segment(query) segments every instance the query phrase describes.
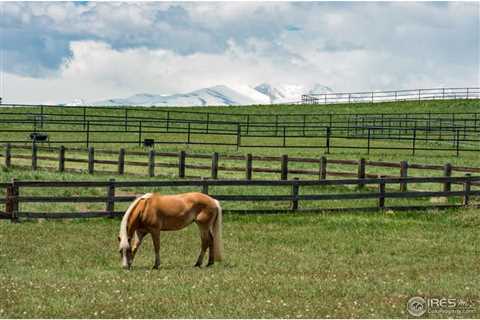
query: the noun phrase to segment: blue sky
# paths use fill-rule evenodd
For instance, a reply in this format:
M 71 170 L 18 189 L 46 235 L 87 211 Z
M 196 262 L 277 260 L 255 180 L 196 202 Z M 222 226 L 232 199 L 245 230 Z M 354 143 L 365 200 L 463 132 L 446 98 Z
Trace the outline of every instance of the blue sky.
M 0 92 L 9 102 L 64 102 L 79 98 L 91 101 L 143 92 L 162 94 L 182 92 L 219 84 L 234 86 L 245 85 L 253 86 L 263 82 L 309 86 L 318 83 L 331 87 L 336 91 L 350 91 L 452 86 L 479 86 L 480 24 L 479 2 L 428 3 L 402 2 L 387 3 L 307 2 L 188 3 L 184 2 L 113 3 L 31 2 L 1 2 L 0 47 L 3 53 L 3 79 Z

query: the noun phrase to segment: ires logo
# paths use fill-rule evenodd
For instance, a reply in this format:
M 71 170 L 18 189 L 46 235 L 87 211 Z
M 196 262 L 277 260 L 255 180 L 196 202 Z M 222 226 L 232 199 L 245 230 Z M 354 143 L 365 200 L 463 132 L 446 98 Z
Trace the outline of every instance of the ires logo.
M 473 301 L 469 300 L 454 298 L 428 298 L 416 296 L 409 299 L 407 303 L 407 310 L 412 316 L 419 317 L 426 313 L 447 314 L 452 314 L 473 313 L 475 310 Z

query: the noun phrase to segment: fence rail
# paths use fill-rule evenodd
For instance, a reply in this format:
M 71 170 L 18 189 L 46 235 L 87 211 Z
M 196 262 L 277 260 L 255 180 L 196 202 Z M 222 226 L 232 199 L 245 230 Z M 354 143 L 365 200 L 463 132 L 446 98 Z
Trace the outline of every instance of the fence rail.
M 371 103 L 386 102 L 409 101 L 439 100 L 454 99 L 480 99 L 480 87 L 468 87 L 466 88 L 444 88 L 422 89 L 397 90 L 393 91 L 374 91 L 366 92 L 344 93 L 334 93 L 310 94 L 302 95 L 302 104 L 327 104 L 350 103 Z
M 5 198 L 0 200 L 5 204 L 5 212 L 0 212 L 0 218 L 16 221 L 20 218 L 34 219 L 39 218 L 61 219 L 68 218 L 112 217 L 122 215 L 123 211 L 115 211 L 115 203 L 132 201 L 136 196 L 118 196 L 114 193 L 120 188 L 131 187 L 180 187 L 178 186 L 201 188 L 203 193 L 209 194 L 209 187 L 220 186 L 249 186 L 290 187 L 291 193 L 281 195 L 261 194 L 247 195 L 221 194 L 212 196 L 221 201 L 251 201 L 255 202 L 262 201 L 274 202 L 287 201 L 291 203 L 288 209 L 273 209 L 277 211 L 299 211 L 299 201 L 313 201 L 367 199 L 377 199 L 377 209 L 397 208 L 386 206 L 386 199 L 403 199 L 433 197 L 462 197 L 462 206 L 469 206 L 471 197 L 480 196 L 480 190 L 472 190 L 472 184 L 480 181 L 480 176 L 474 177 L 468 175 L 464 177 L 434 177 L 412 178 L 391 178 L 328 180 L 300 180 L 296 179 L 279 181 L 275 180 L 186 180 L 160 181 L 116 181 L 112 179 L 108 181 L 22 181 L 14 180 L 10 183 L 0 183 L 0 188 L 6 188 Z M 23 203 L 59 203 L 63 202 L 76 203 L 105 203 L 105 211 L 71 212 L 38 212 L 22 211 L 19 206 Z M 103 188 L 106 192 L 106 196 L 88 196 L 84 197 L 72 196 L 62 196 L 58 197 L 46 196 L 20 196 L 22 188 L 46 188 Z M 395 192 L 387 191 L 389 184 L 415 183 L 458 184 L 464 185 L 462 191 L 425 191 Z M 360 192 L 325 194 L 305 194 L 301 193 L 301 187 L 314 186 L 355 186 L 360 188 Z M 372 185 L 377 187 L 377 192 L 363 192 L 361 186 Z M 446 207 L 459 207 L 457 206 L 447 205 Z M 312 210 L 322 210 L 321 207 Z
M 87 121 L 86 124 L 80 121 L 61 121 L 45 120 L 40 130 L 33 120 L 0 120 L 0 143 L 23 143 L 31 141 L 31 136 L 39 131 L 49 136 L 48 144 L 85 144 L 87 147 L 94 144 L 119 144 L 142 145 L 145 138 L 152 139 L 157 144 L 176 144 L 229 146 L 238 149 L 243 147 L 256 148 L 260 147 L 279 148 L 323 148 L 327 154 L 332 149 L 361 149 L 368 153 L 372 150 L 401 150 L 410 151 L 413 155 L 417 151 L 453 151 L 457 156 L 462 152 L 480 152 L 480 122 L 475 116 L 470 124 L 464 119 L 465 126 L 458 125 L 454 126 L 439 119 L 439 123 L 432 120 L 422 126 L 415 120 L 403 119 L 396 123 L 386 118 L 370 121 L 355 119 L 349 120 L 344 124 L 333 123 L 329 126 L 303 123 L 297 124 L 274 123 L 269 125 L 246 124 L 226 122 L 178 121 L 140 121 L 126 125 L 122 122 Z M 352 144 L 347 141 L 354 139 L 365 143 Z M 398 142 L 397 146 L 393 146 L 390 142 Z
M 392 171 L 387 177 L 391 178 L 398 177 L 405 178 L 410 176 L 410 169 L 436 171 L 444 177 L 450 177 L 456 173 L 480 173 L 480 167 L 457 166 L 447 163 L 443 165 L 411 163 L 407 161 L 392 162 L 367 160 L 363 158 L 357 160 L 347 159 L 331 159 L 324 155 L 315 158 L 309 157 L 293 157 L 286 154 L 279 157 L 271 156 L 259 156 L 248 154 L 244 156 L 234 155 L 226 155 L 215 152 L 211 154 L 195 153 L 183 151 L 177 152 L 159 152 L 152 149 L 145 152 L 126 151 L 123 147 L 117 151 L 96 149 L 92 147 L 86 148 L 67 148 L 63 146 L 59 148 L 37 146 L 36 143 L 29 147 L 6 144 L 3 148 L 3 153 L 0 153 L 5 167 L 22 167 L 14 164 L 16 159 L 27 160 L 32 171 L 43 168 L 56 170 L 62 172 L 73 169 L 68 167 L 68 163 L 85 164 L 84 170 L 91 174 L 104 172 L 125 175 L 127 167 L 140 167 L 146 170 L 139 175 L 152 177 L 162 175 L 171 177 L 171 172 L 166 175 L 162 171 L 167 168 L 174 169 L 178 178 L 202 178 L 191 174 L 189 170 L 207 171 L 209 179 L 218 179 L 222 173 L 236 173 L 248 180 L 258 179 L 260 174 L 278 174 L 279 179 L 288 180 L 291 175 L 312 176 L 316 177 L 320 180 L 324 180 L 328 177 L 354 177 L 359 179 L 379 177 L 379 172 L 375 173 L 369 168 L 384 168 Z M 348 171 L 330 170 L 330 165 L 340 165 L 349 167 Z M 113 167 L 111 171 L 98 170 L 96 164 Z M 56 152 L 57 156 L 49 155 L 39 155 L 39 151 Z M 30 154 L 18 154 L 12 150 L 30 150 Z M 308 168 L 292 168 L 296 162 L 308 166 Z M 407 183 L 400 184 L 400 191 L 407 191 Z M 258 162 L 274 164 L 268 166 L 256 165 Z M 450 187 L 447 183 L 444 187 L 444 191 L 450 191 Z M 49 162 L 48 166 L 41 166 L 41 161 Z M 135 157 L 134 161 L 128 160 L 127 157 Z M 52 162 L 57 164 L 52 168 Z M 117 160 L 112 160 L 113 156 Z M 398 170 L 396 174 L 393 170 Z

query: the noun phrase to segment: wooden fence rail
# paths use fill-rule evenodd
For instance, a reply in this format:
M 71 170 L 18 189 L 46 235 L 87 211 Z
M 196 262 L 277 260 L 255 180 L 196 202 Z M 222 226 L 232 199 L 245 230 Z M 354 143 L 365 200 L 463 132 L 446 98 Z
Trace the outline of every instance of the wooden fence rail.
M 124 126 L 123 120 L 87 120 L 86 124 L 75 120 L 43 120 L 41 128 L 43 134 L 48 135 L 48 144 L 83 144 L 87 147 L 93 144 L 107 144 L 116 143 L 141 145 L 146 136 L 157 144 L 173 144 L 177 143 L 197 145 L 220 145 L 228 147 L 259 147 L 282 148 L 325 148 L 328 154 L 331 149 L 364 149 L 368 153 L 372 150 L 410 150 L 414 155 L 416 151 L 455 151 L 457 155 L 462 151 L 480 151 L 476 146 L 480 140 L 480 123 L 475 112 L 475 118 L 459 119 L 453 114 L 452 118 L 444 119 L 429 118 L 421 120 L 406 118 L 388 118 L 383 113 L 381 118 L 354 117 L 337 121 L 330 120 L 324 123 L 314 122 L 308 124 L 304 121 L 286 122 L 279 122 L 276 114 L 274 123 L 210 122 L 199 120 L 151 120 L 153 119 L 131 121 Z M 0 124 L 0 136 L 6 133 L 8 137 L 0 139 L 0 142 L 21 143 L 30 141 L 28 135 L 38 131 L 36 120 L 1 119 Z M 355 139 L 362 141 L 367 140 L 365 145 L 349 145 L 343 143 L 337 139 Z M 394 141 L 401 142 L 402 146 L 394 147 L 377 142 Z M 443 146 L 429 146 L 425 143 L 441 143 Z M 175 140 L 166 135 L 175 134 Z M 262 144 L 257 141 L 262 138 Z M 219 136 L 223 137 L 218 141 Z
M 265 201 L 269 202 L 286 201 L 290 202 L 289 208 L 284 210 L 291 211 L 298 211 L 300 201 L 313 201 L 340 200 L 344 201 L 356 199 L 377 199 L 377 209 L 415 208 L 419 207 L 386 207 L 386 199 L 401 199 L 435 197 L 462 197 L 462 206 L 470 206 L 470 199 L 474 196 L 480 196 L 480 190 L 472 190 L 472 184 L 480 182 L 480 177 L 467 175 L 463 177 L 434 177 L 412 178 L 389 178 L 383 177 L 372 179 L 316 180 L 205 180 L 139 181 L 116 181 L 112 179 L 105 181 L 25 181 L 13 180 L 9 183 L 0 183 L 0 188 L 6 189 L 5 198 L 0 200 L 5 204 L 5 212 L 0 212 L 0 218 L 16 221 L 20 218 L 69 218 L 112 217 L 122 215 L 122 211 L 115 211 L 115 203 L 131 202 L 136 196 L 116 196 L 116 190 L 120 188 L 133 187 L 186 187 L 199 188 L 206 194 L 211 186 L 228 186 L 243 187 L 262 186 L 277 187 L 286 186 L 290 187 L 291 193 L 282 195 L 262 194 L 220 194 L 212 196 L 221 201 L 249 201 L 254 202 Z M 33 212 L 20 210 L 20 204 L 25 203 L 66 203 L 105 203 L 105 211 L 73 212 Z M 23 195 L 22 188 L 37 188 L 42 189 L 47 188 L 103 188 L 106 192 L 106 196 L 33 196 Z M 418 191 L 400 192 L 388 191 L 388 185 L 401 183 L 434 183 L 443 185 L 446 183 L 463 185 L 463 191 Z M 324 193 L 304 194 L 300 192 L 302 187 L 311 186 L 359 186 L 362 185 L 377 185 L 377 192 L 354 191 L 347 193 Z M 458 205 L 446 205 L 442 207 L 458 207 Z M 321 206 L 316 210 L 322 210 Z
M 187 174 L 187 169 L 192 170 L 210 171 L 209 179 L 218 179 L 219 172 L 244 173 L 247 180 L 252 180 L 254 177 L 253 173 L 262 173 L 279 174 L 280 180 L 288 180 L 290 174 L 309 176 L 317 176 L 319 180 L 324 180 L 328 177 L 355 177 L 359 179 L 368 178 L 376 178 L 380 174 L 368 172 L 368 167 L 377 168 L 399 169 L 398 175 L 391 175 L 387 177 L 409 177 L 409 169 L 428 170 L 437 171 L 446 177 L 450 177 L 454 173 L 480 173 L 480 167 L 453 166 L 449 163 L 442 165 L 409 163 L 408 161 L 392 162 L 366 160 L 362 158 L 358 160 L 342 159 L 328 159 L 325 155 L 317 158 L 279 156 L 256 156 L 249 154 L 244 156 L 232 155 L 221 155 L 215 152 L 210 155 L 204 154 L 188 153 L 184 151 L 176 152 L 159 152 L 152 149 L 147 152 L 126 151 L 122 147 L 118 152 L 106 150 L 95 150 L 93 146 L 87 149 L 77 148 L 66 149 L 63 145 L 59 148 L 32 146 L 30 155 L 12 153 L 13 149 L 23 150 L 30 149 L 29 147 L 6 144 L 4 148 L 4 153 L 0 155 L 4 157 L 4 164 L 7 168 L 12 166 L 12 160 L 19 159 L 31 160 L 31 167 L 33 171 L 43 167 L 38 165 L 39 160 L 58 162 L 57 170 L 61 172 L 67 170 L 66 163 L 87 163 L 87 173 L 92 174 L 98 172 L 95 168 L 95 164 L 115 166 L 115 170 L 108 172 L 121 175 L 125 174 L 125 166 L 146 167 L 145 176 L 153 177 L 159 174 L 159 168 L 177 168 L 177 176 L 181 178 L 189 177 L 198 178 Z M 352 166 L 353 171 L 339 171 L 327 170 L 329 164 Z M 318 166 L 317 168 L 299 169 L 290 168 L 288 163 L 304 163 Z M 255 161 L 275 163 L 279 168 L 253 166 Z M 67 151 L 86 153 L 86 158 L 65 157 Z M 58 156 L 38 156 L 38 150 L 49 151 L 58 151 Z M 219 160 L 228 161 L 243 161 L 244 166 L 233 165 L 221 165 Z M 188 160 L 194 159 L 206 160 L 211 159 L 210 164 L 189 164 Z M 145 157 L 146 161 L 125 161 L 127 155 Z M 97 159 L 101 155 L 109 156 L 118 155 L 118 160 Z M 407 191 L 407 182 L 401 182 L 399 191 Z M 176 163 L 156 161 L 159 159 L 174 159 Z M 445 182 L 444 191 L 450 191 L 450 184 Z

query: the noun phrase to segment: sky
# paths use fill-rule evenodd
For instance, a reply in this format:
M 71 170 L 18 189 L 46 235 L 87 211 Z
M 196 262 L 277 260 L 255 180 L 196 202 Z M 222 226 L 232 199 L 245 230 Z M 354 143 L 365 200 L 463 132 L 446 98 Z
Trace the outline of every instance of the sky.
M 254 86 L 261 83 L 301 85 L 307 88 L 316 84 L 327 86 L 338 92 L 446 87 L 480 86 L 480 2 L 470 2 L 229 2 L 0 2 L 0 62 L 1 72 L 0 95 L 8 103 L 59 103 L 82 99 L 89 102 L 118 97 L 126 97 L 137 93 L 172 94 L 217 85 L 237 86 L 244 85 Z

